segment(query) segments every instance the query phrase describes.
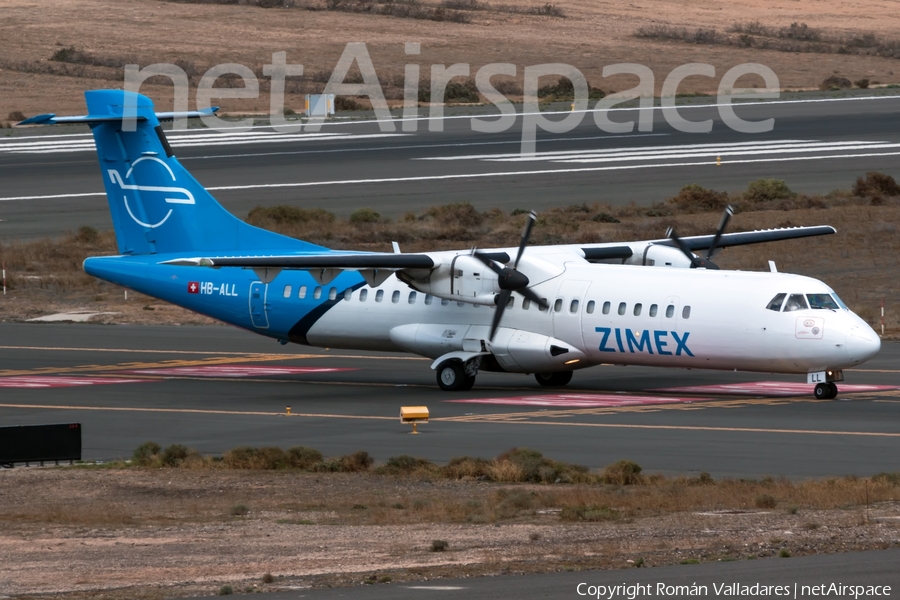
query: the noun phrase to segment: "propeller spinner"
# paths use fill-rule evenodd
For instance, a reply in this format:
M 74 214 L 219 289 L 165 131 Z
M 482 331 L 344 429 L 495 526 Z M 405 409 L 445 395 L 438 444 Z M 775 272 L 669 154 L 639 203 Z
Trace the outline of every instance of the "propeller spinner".
M 543 299 L 537 296 L 528 286 L 530 282 L 527 276 L 517 270 L 518 265 L 530 237 L 532 229 L 537 219 L 536 214 L 533 210 L 529 215 L 521 240 L 515 260 L 512 267 L 507 266 L 501 267 L 487 255 L 477 252 L 472 254 L 498 275 L 498 285 L 502 291 L 495 297 L 496 310 L 492 322 L 490 333 L 490 341 L 494 338 L 505 309 L 513 292 L 517 293 L 537 304 L 543 310 L 549 309 L 549 304 Z

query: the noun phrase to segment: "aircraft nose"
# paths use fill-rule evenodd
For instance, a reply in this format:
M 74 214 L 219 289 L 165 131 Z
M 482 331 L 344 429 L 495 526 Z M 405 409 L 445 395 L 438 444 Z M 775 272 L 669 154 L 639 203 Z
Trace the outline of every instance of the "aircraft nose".
M 881 347 L 881 342 L 877 334 L 866 324 L 862 324 L 854 327 L 848 332 L 845 344 L 845 348 L 851 361 L 855 364 L 859 364 L 866 361 L 876 355 Z

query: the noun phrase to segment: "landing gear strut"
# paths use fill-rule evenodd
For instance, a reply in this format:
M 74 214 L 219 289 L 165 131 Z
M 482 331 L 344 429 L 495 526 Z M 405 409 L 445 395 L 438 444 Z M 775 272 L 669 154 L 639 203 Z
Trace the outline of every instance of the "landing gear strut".
M 833 382 L 826 383 L 820 383 L 815 386 L 814 394 L 817 399 L 832 399 L 836 397 L 838 393 L 837 385 Z
M 561 372 L 543 373 L 536 373 L 535 376 L 536 381 L 542 386 L 551 387 L 561 387 L 567 385 L 571 380 L 573 375 L 573 371 L 559 371 Z
M 471 389 L 474 384 L 477 372 L 477 366 L 472 367 L 467 363 L 465 364 L 459 360 L 447 360 L 439 365 L 436 369 L 436 376 L 437 382 L 440 388 L 445 391 L 466 391 Z

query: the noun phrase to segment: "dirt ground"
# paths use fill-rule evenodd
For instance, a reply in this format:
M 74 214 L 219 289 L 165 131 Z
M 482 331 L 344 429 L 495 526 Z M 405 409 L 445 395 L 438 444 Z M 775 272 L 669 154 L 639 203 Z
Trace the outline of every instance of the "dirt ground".
M 566 18 L 494 11 L 470 11 L 472 22 L 466 24 L 296 8 L 264 9 L 252 6 L 178 3 L 155 0 L 60 0 L 50 3 L 33 0 L 4 0 L 0 24 L 0 120 L 11 112 L 79 114 L 84 110 L 82 92 L 88 88 L 121 86 L 122 67 L 69 65 L 48 60 L 58 49 L 71 46 L 106 61 L 125 60 L 145 66 L 157 62 L 188 61 L 202 73 L 211 65 L 233 61 L 255 69 L 271 61 L 272 52 L 286 51 L 289 64 L 303 63 L 307 74 L 333 69 L 347 42 L 365 42 L 382 82 L 401 76 L 406 62 L 422 64 L 423 76 L 433 64 L 469 63 L 473 70 L 492 62 L 513 62 L 521 73 L 525 66 L 557 62 L 577 66 L 593 85 L 610 92 L 634 86 L 632 79 L 601 77 L 604 65 L 631 63 L 647 64 L 654 73 L 657 94 L 666 75 L 677 66 L 694 62 L 714 64 L 718 77 L 734 65 L 757 61 L 776 71 L 783 89 L 816 89 L 825 78 L 835 74 L 855 81 L 863 77 L 882 84 L 900 82 L 898 59 L 852 54 L 805 54 L 729 46 L 650 41 L 633 36 L 639 27 L 653 25 L 714 28 L 723 32 L 736 22 L 758 21 L 770 27 L 783 27 L 797 21 L 836 35 L 873 33 L 893 40 L 900 29 L 900 14 L 895 3 L 876 0 L 845 2 L 758 0 L 736 3 L 725 0 L 660 0 L 636 2 L 573 0 L 554 2 Z M 224 111 L 268 111 L 268 97 L 264 90 L 258 100 L 218 100 Z M 160 110 L 171 110 L 171 87 L 149 85 L 141 90 L 152 95 Z M 695 77 L 685 80 L 679 92 L 715 92 L 716 81 Z M 421 54 L 410 58 L 404 54 L 404 42 L 421 42 Z M 506 2 L 523 9 L 545 4 L 520 0 Z M 288 96 L 287 106 L 301 107 L 301 98 Z M 325 8 L 322 0 L 308 0 L 307 6 Z
M 448 577 L 663 565 L 699 561 L 763 559 L 900 546 L 900 501 L 817 510 L 779 506 L 771 509 L 721 509 L 713 499 L 702 510 L 654 514 L 604 522 L 574 522 L 561 520 L 559 509 L 523 509 L 488 524 L 441 518 L 436 507 L 447 503 L 478 507 L 505 489 L 539 494 L 549 487 L 399 478 L 369 474 L 319 474 L 284 472 L 157 469 L 20 468 L 0 471 L 0 594 L 9 596 L 85 598 L 156 598 L 216 593 L 225 584 L 237 592 L 411 581 Z M 447 551 L 432 552 L 433 540 L 447 541 Z M 262 583 L 266 573 L 272 574 L 272 583 Z

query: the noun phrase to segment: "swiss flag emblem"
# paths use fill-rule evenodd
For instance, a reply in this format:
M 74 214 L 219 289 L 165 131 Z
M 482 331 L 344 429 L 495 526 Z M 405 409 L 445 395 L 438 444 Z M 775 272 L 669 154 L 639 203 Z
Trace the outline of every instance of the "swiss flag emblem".
M 189 282 L 188 285 L 188 293 L 195 294 L 199 293 L 199 291 L 200 287 L 198 282 Z

